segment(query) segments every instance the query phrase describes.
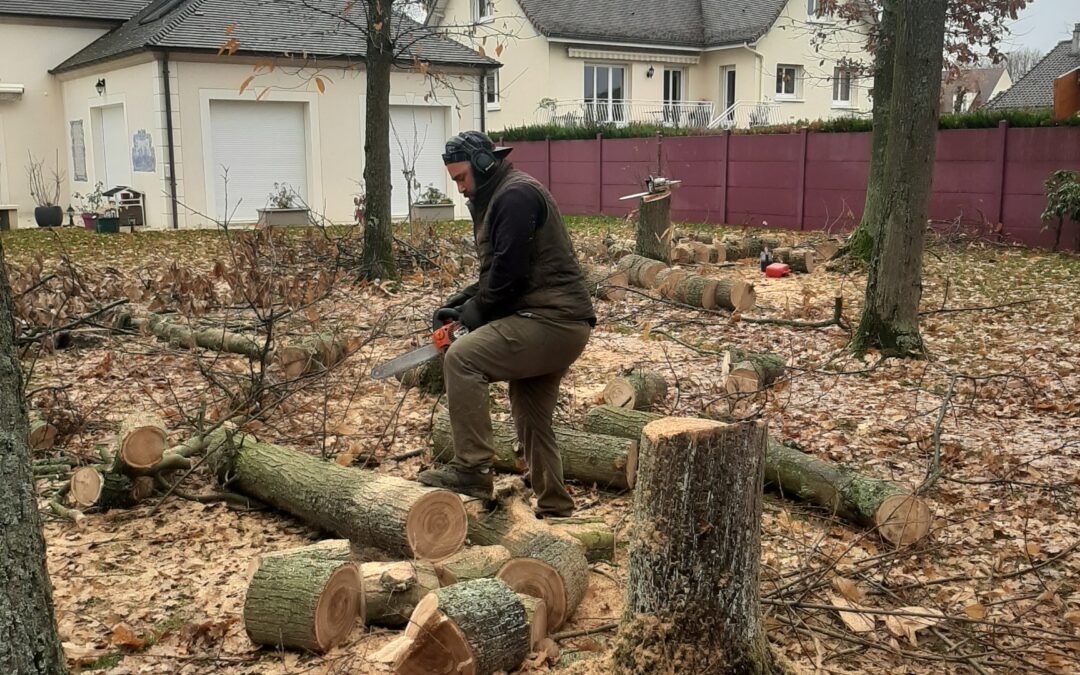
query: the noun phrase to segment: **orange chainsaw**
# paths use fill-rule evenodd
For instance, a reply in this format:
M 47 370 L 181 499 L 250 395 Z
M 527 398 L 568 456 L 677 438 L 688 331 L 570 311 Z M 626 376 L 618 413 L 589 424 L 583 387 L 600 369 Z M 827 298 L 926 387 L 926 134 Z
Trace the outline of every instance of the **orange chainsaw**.
M 445 353 L 449 348 L 451 343 L 464 336 L 469 332 L 468 328 L 457 321 L 459 315 L 456 309 L 444 308 L 437 313 L 436 319 L 443 322 L 442 325 L 434 328 L 431 338 L 432 343 L 423 347 L 411 351 L 378 365 L 372 370 L 371 377 L 376 380 L 381 380 L 413 369 Z

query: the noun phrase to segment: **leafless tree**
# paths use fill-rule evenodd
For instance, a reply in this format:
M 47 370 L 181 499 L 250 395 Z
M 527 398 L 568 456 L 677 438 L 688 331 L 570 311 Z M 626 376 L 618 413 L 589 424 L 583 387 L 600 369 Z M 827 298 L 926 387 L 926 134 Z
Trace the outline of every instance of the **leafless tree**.
M 1041 51 L 1031 48 L 1021 48 L 1007 53 L 1005 59 L 1007 71 L 1012 81 L 1015 82 L 1028 72 L 1041 60 L 1044 55 Z

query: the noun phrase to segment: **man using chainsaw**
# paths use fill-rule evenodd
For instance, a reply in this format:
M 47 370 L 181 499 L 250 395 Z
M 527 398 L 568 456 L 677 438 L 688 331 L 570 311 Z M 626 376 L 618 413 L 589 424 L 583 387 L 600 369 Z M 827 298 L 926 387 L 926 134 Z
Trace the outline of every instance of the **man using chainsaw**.
M 595 321 L 592 303 L 560 212 L 549 192 L 537 181 L 516 169 L 505 159 L 511 148 L 496 148 L 486 135 L 470 130 L 448 140 L 443 160 L 460 193 L 468 198 L 480 268 L 479 281 L 450 297 L 434 314 L 435 327 L 451 321 L 458 321 L 470 331 L 452 342 L 443 361 L 455 455 L 449 465 L 420 472 L 418 482 L 481 498 L 491 498 L 493 490 L 492 460 L 494 445 L 489 408 L 489 382 L 508 381 L 512 415 L 528 468 L 538 516 L 569 516 L 575 507 L 564 483 L 561 459 L 551 424 L 562 377 L 584 349 Z

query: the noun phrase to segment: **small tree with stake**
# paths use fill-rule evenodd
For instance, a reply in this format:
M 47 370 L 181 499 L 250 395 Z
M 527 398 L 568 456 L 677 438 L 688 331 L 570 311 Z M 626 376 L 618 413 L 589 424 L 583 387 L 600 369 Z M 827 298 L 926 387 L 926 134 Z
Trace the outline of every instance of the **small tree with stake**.
M 1080 252 L 1080 182 L 1076 171 L 1060 170 L 1054 172 L 1044 183 L 1047 199 L 1046 207 L 1040 218 L 1046 223 L 1042 229 L 1050 229 L 1052 222 L 1055 229 L 1054 251 L 1058 249 L 1064 224 L 1066 219 L 1073 221 L 1078 227 L 1075 237 L 1075 248 Z

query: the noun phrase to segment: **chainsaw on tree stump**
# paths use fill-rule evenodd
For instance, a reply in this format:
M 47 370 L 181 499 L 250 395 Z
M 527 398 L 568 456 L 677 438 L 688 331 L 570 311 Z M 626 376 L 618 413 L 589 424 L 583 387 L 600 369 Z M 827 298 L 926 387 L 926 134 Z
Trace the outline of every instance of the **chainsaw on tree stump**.
M 458 321 L 459 313 L 456 309 L 448 308 L 443 308 L 436 313 L 431 338 L 431 344 L 411 351 L 378 365 L 372 370 L 371 377 L 376 380 L 382 380 L 413 369 L 444 354 L 453 342 L 469 333 L 469 329 Z

